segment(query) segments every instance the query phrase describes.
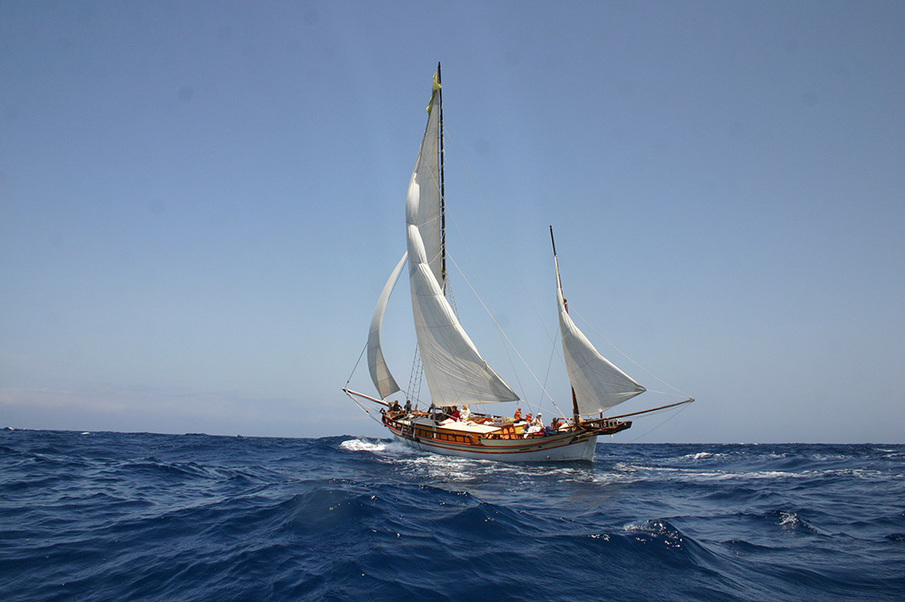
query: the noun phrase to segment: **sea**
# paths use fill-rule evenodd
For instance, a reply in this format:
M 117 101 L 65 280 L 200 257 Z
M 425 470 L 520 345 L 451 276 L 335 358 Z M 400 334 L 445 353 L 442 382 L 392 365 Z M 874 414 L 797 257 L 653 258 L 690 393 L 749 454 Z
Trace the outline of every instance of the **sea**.
M 728 600 L 905 600 L 905 445 L 816 445 L 630 444 L 599 442 L 594 463 L 508 464 L 423 454 L 387 439 L 346 436 L 307 439 L 48 431 L 7 429 L 0 432 L 0 600 L 160 601 L 255 600 Z

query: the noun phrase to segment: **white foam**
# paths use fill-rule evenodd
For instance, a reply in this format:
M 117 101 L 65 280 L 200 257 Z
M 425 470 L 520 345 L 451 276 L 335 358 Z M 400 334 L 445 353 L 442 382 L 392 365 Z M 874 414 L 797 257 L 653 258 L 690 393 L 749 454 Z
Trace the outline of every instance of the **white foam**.
M 389 444 L 384 441 L 376 440 L 378 441 L 362 439 L 352 439 L 341 442 L 340 447 L 348 451 L 384 452 Z
M 715 454 L 708 452 L 699 452 L 692 454 L 687 454 L 680 459 L 700 460 L 704 459 L 713 458 Z
M 788 529 L 794 529 L 800 527 L 802 523 L 801 522 L 796 513 L 790 512 L 780 512 L 780 519 L 777 524 L 781 527 Z

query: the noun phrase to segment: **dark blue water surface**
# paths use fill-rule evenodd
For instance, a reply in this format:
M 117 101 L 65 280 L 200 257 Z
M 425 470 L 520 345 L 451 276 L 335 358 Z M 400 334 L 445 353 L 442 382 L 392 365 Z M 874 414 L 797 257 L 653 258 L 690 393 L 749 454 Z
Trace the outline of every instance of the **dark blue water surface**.
M 703 445 L 599 444 L 595 464 L 512 465 L 419 454 L 387 440 L 353 438 L 285 439 L 6 430 L 0 433 L 0 600 L 646 600 L 905 600 L 905 445 Z

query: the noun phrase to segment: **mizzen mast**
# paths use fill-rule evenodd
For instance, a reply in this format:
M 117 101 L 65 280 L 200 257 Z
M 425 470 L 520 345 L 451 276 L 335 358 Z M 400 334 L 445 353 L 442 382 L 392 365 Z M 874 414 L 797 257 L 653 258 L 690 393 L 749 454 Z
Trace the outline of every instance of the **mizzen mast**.
M 555 241 L 552 224 L 550 227 L 551 245 L 552 244 L 557 280 L 557 285 L 559 289 L 560 295 L 562 295 L 562 288 L 559 270 L 558 258 L 556 252 Z M 574 386 L 570 386 L 572 399 L 574 425 L 579 425 L 580 415 L 577 398 L 575 391 Z M 567 313 L 568 311 L 568 305 L 563 295 L 563 305 Z

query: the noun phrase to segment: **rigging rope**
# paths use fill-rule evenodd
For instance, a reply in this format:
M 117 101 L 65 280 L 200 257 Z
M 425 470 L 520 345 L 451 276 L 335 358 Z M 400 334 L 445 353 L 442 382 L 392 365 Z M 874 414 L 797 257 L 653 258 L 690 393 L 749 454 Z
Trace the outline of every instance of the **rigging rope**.
M 349 376 L 345 384 L 346 389 L 350 385 L 351 380 L 354 375 L 361 360 L 364 355 L 367 348 L 367 344 L 366 342 Z
M 519 269 L 503 239 L 493 217 L 460 155 L 456 144 L 446 128 L 445 135 L 448 142 L 447 146 L 452 148 L 457 160 L 471 187 L 473 193 L 479 202 L 490 226 L 511 268 L 511 273 L 515 275 L 523 291 L 548 339 L 553 343 L 555 349 L 556 339 L 549 330 Z M 542 383 L 533 371 L 497 321 L 492 311 L 483 300 L 484 296 L 479 295 L 474 287 L 465 276 L 462 270 L 447 253 L 447 258 L 453 261 L 455 266 L 495 324 L 504 341 L 508 359 L 511 366 L 520 390 L 525 390 L 509 349 L 514 350 L 520 360 L 540 388 L 541 397 L 546 397 L 561 414 L 562 412 L 546 388 L 546 382 Z M 482 289 L 485 289 L 480 270 L 477 269 L 477 264 L 454 217 L 450 221 L 457 232 Z M 540 408 L 540 401 L 536 406 Z
M 677 416 L 687 408 L 691 404 L 685 404 L 671 415 L 658 424 L 647 431 L 639 435 L 627 443 L 633 443 L 646 436 L 655 430 L 658 429 L 671 420 Z M 665 412 L 669 410 L 665 409 L 661 411 Z M 652 414 L 656 414 L 660 412 L 655 412 Z
M 420 397 L 423 380 L 423 365 L 420 353 L 420 348 L 416 343 L 407 393 L 407 399 L 414 401 L 416 405 L 420 403 Z
M 578 316 L 587 327 L 597 336 L 638 368 L 659 382 L 682 396 L 692 397 L 686 393 L 671 385 L 661 378 L 655 375 L 632 358 L 615 345 L 601 333 L 594 328 L 593 325 L 578 312 L 574 310 L 573 314 Z M 660 394 L 669 395 L 671 394 L 664 392 Z M 653 393 L 655 391 L 649 391 Z
M 372 412 L 373 406 L 365 406 L 359 399 L 352 395 L 348 392 L 345 394 L 364 412 L 373 420 L 377 422 L 382 424 L 382 417 L 375 417 Z
M 363 411 L 372 419 L 382 424 L 382 418 L 378 418 L 373 415 L 370 406 L 363 405 L 358 398 L 346 392 L 346 395 Z M 367 349 L 367 342 L 363 348 L 345 384 L 344 389 L 348 388 L 351 381 Z
M 479 202 L 496 237 L 508 261 L 513 273 L 519 281 L 537 317 L 549 339 L 555 342 L 555 337 L 548 329 L 546 323 L 533 298 L 517 266 L 502 237 L 494 219 L 467 168 L 460 156 L 455 142 L 446 130 L 446 137 L 472 189 L 473 193 Z M 465 240 L 455 220 L 452 221 L 461 240 Z M 463 245 L 474 267 L 475 263 L 469 251 L 467 246 Z
M 462 271 L 453 257 L 448 254 L 448 258 L 471 290 L 490 318 L 493 322 L 501 336 L 518 357 L 539 386 L 545 395 L 556 408 L 558 412 L 562 413 L 562 411 L 528 364 L 517 348 L 508 336 L 493 314 L 490 309 L 474 288 L 469 280 Z M 519 381 L 519 388 L 524 390 L 517 372 L 516 377 Z

